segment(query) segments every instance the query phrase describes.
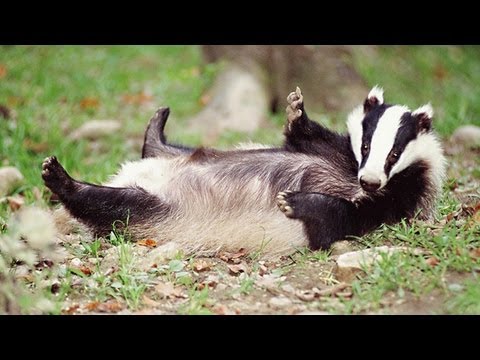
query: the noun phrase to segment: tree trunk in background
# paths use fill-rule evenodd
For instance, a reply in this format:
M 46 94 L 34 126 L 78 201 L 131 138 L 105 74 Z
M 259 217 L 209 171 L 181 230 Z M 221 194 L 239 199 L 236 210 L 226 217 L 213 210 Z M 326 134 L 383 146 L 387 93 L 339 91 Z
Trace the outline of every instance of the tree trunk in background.
M 299 85 L 302 90 L 309 113 L 338 112 L 346 112 L 362 102 L 368 91 L 366 84 L 351 65 L 352 56 L 351 49 L 347 46 L 268 45 L 207 45 L 201 47 L 206 63 L 225 61 L 225 66 L 210 92 L 211 100 L 203 110 L 190 120 L 190 129 L 203 133 L 206 142 L 211 143 L 225 130 L 252 132 L 264 123 L 269 111 L 284 113 L 287 95 Z

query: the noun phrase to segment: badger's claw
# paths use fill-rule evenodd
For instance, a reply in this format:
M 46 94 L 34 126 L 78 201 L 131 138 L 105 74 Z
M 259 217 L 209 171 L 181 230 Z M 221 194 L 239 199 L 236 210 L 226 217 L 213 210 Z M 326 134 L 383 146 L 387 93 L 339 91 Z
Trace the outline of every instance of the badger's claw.
M 293 196 L 299 192 L 289 191 L 291 190 L 286 190 L 281 192 L 280 191 L 277 195 L 276 200 L 277 205 L 282 212 L 288 217 L 291 218 L 295 218 L 295 206 L 294 201 L 291 201 Z
M 289 131 L 293 122 L 297 121 L 301 118 L 304 113 L 303 96 L 299 87 L 297 87 L 295 92 L 290 93 L 287 98 L 288 105 L 286 109 L 288 124 Z
M 54 155 L 45 159 L 42 164 L 42 177 L 46 185 L 52 192 L 56 194 L 63 193 L 73 187 L 73 181 Z

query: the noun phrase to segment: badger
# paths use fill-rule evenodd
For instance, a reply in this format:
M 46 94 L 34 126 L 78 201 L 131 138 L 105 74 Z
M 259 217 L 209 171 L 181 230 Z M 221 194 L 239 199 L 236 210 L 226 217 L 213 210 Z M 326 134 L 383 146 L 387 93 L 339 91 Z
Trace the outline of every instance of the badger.
M 440 191 L 445 171 L 445 160 L 441 145 L 432 128 L 433 111 L 430 103 L 412 111 L 407 106 L 384 103 L 383 89 L 375 85 L 363 102 L 350 113 L 347 120 L 348 134 L 339 134 L 309 119 L 305 110 L 303 96 L 299 88 L 287 97 L 287 120 L 284 130 L 284 144 L 279 147 L 260 147 L 225 150 L 169 144 L 163 131 L 170 112 L 168 108 L 160 108 L 147 126 L 142 153 L 142 159 L 124 163 L 118 173 L 103 185 L 95 185 L 73 179 L 54 156 L 46 158 L 42 165 L 42 176 L 46 186 L 58 197 L 67 211 L 99 236 L 108 234 L 116 221 L 122 221 L 133 239 L 153 238 L 161 244 L 170 244 L 186 253 L 213 255 L 220 250 L 231 251 L 242 248 L 248 251 L 261 250 L 264 255 L 282 255 L 308 245 L 311 250 L 328 249 L 333 242 L 352 236 L 361 236 L 383 224 L 394 224 L 405 218 L 431 219 L 434 213 L 435 201 Z

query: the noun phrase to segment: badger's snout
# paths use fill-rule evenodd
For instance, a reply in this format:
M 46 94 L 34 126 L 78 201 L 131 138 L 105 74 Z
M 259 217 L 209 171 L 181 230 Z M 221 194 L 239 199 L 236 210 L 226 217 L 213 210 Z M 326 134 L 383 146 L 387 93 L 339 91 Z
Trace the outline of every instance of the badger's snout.
M 365 191 L 369 192 L 373 192 L 378 190 L 381 186 L 381 180 L 365 176 L 361 176 L 359 181 L 361 186 Z

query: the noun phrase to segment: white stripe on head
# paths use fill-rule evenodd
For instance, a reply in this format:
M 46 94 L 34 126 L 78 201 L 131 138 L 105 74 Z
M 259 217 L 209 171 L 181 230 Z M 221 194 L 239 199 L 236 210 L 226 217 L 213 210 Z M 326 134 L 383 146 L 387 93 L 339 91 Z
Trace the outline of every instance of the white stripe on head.
M 425 160 L 430 166 L 431 178 L 437 188 L 440 188 L 445 174 L 446 161 L 443 155 L 442 147 L 440 142 L 433 133 L 417 134 L 417 138 L 408 143 L 408 144 L 402 153 L 397 163 L 392 168 L 390 174 L 390 178 L 396 174 L 401 172 L 413 163 L 419 160 Z
M 387 157 L 393 147 L 398 130 L 400 126 L 401 118 L 404 113 L 410 110 L 404 106 L 393 106 L 386 109 L 384 113 L 379 119 L 371 140 L 370 147 L 370 151 L 364 167 L 359 171 L 358 176 L 359 179 L 363 177 L 373 181 L 381 181 L 380 189 L 387 184 L 388 179 L 384 169 Z
M 362 155 L 361 157 L 362 134 L 362 121 L 365 115 L 363 111 L 363 107 L 364 106 L 360 105 L 351 112 L 348 117 L 347 124 L 348 132 L 350 136 L 351 144 L 355 157 L 360 166 Z

